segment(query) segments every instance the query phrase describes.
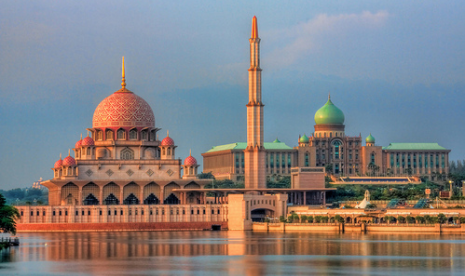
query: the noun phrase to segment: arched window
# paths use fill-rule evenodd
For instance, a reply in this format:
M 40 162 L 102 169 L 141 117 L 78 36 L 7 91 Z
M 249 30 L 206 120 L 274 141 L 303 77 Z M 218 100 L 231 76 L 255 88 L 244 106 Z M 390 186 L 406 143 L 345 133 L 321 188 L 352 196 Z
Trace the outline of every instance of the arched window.
M 309 153 L 308 152 L 306 153 L 305 154 L 304 166 L 307 167 L 309 166 Z
M 371 155 L 371 163 L 375 164 L 375 156 L 374 151 Z
M 126 160 L 130 160 L 134 159 L 134 151 L 129 148 L 126 148 L 121 151 L 121 157 L 120 159 Z
M 340 159 L 340 154 L 342 151 L 343 150 L 339 147 L 343 144 L 342 143 L 340 140 L 335 140 L 332 142 L 334 157 L 334 159 Z
M 165 155 L 165 148 L 162 148 L 162 154 Z
M 171 149 L 169 146 L 167 149 L 167 155 L 171 155 Z
M 91 150 L 89 146 L 87 149 L 87 155 L 90 155 L 91 154 Z
M 107 130 L 106 133 L 106 140 L 113 140 L 113 131 L 109 130 Z
M 102 131 L 98 131 L 97 134 L 98 140 L 102 140 L 103 138 L 103 132 Z
M 147 140 L 147 134 L 148 134 L 146 130 L 145 130 L 141 132 L 141 139 L 143 140 Z
M 133 129 L 133 131 L 132 129 L 129 133 L 129 139 L 132 140 L 137 140 L 137 131 Z
M 123 129 L 119 129 L 121 130 L 118 130 L 117 135 L 117 139 L 120 140 L 124 140 L 125 138 L 125 131 Z

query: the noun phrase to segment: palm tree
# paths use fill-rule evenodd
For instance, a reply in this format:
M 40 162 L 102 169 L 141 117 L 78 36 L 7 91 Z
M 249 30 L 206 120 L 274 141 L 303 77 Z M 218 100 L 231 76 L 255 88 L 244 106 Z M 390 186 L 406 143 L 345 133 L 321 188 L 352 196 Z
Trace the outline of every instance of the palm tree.
M 2 194 L 0 194 L 0 227 L 3 231 L 8 232 L 14 235 L 16 234 L 16 224 L 15 219 L 19 219 L 20 215 L 18 210 L 14 207 L 6 204 L 6 200 Z

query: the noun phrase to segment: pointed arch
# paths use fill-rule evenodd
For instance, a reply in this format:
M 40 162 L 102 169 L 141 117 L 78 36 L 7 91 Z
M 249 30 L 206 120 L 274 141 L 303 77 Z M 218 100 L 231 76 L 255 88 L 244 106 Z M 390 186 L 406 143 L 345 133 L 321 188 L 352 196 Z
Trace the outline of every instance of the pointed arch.
M 151 194 L 159 200 L 160 198 L 160 192 L 161 190 L 159 185 L 154 182 L 152 182 L 144 186 L 143 190 L 143 194 L 144 202 L 145 204 L 145 201 Z
M 128 148 L 125 148 L 121 151 L 120 155 L 120 159 L 127 160 L 133 160 L 134 158 L 134 151 L 132 149 Z
M 103 194 L 103 200 L 105 205 L 110 205 L 119 204 L 120 200 L 119 199 L 120 191 L 120 187 L 114 183 L 112 182 L 110 182 L 103 187 L 102 196 Z
M 91 182 L 83 186 L 82 190 L 82 194 L 83 204 L 86 205 L 95 205 L 99 204 L 98 200 L 100 193 L 100 188 L 95 184 Z
M 75 184 L 71 182 L 69 182 L 61 188 L 61 196 L 62 204 L 65 205 L 76 205 L 78 200 L 79 190 L 78 186 Z
M 134 200 L 135 201 L 133 198 L 134 196 L 137 200 L 137 202 L 139 202 L 140 190 L 140 186 L 134 182 L 131 182 L 123 187 L 123 194 L 124 204 L 134 204 Z M 134 195 L 130 198 L 132 199 L 127 199 L 132 195 L 130 194 Z M 125 203 L 128 202 L 130 203 Z
M 164 187 L 164 203 L 167 204 L 179 204 L 180 201 L 178 200 L 180 199 L 179 192 L 172 191 L 175 189 L 180 189 L 180 186 L 172 182 L 170 183 Z M 176 198 L 177 200 L 177 201 L 173 199 Z

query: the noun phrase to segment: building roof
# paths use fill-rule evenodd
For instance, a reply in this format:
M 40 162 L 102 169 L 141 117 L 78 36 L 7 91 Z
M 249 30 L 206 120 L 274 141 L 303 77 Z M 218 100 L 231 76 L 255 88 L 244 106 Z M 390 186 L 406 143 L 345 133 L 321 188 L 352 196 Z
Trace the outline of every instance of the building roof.
M 208 153 L 213 152 L 217 152 L 227 150 L 245 150 L 247 146 L 247 142 L 235 142 L 237 143 L 233 143 L 224 145 L 215 146 L 206 152 Z M 266 150 L 291 150 L 293 149 L 285 144 L 285 143 L 278 141 L 275 140 L 274 142 L 266 142 L 265 141 L 264 146 Z
M 390 143 L 390 145 L 386 147 L 382 148 L 385 150 L 448 150 L 437 143 Z

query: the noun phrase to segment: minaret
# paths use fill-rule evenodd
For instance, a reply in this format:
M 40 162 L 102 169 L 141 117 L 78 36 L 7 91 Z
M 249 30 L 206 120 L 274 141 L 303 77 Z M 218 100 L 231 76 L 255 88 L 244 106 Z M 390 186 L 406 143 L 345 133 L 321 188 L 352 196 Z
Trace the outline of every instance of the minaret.
M 261 88 L 261 73 L 259 51 L 259 46 L 260 40 L 258 36 L 257 18 L 254 16 L 252 20 L 252 31 L 250 40 L 250 68 L 248 69 L 249 73 L 249 101 L 247 105 L 247 147 L 244 151 L 245 171 L 245 188 L 266 188 L 265 159 L 266 154 L 264 149 L 263 126 L 263 108 Z

